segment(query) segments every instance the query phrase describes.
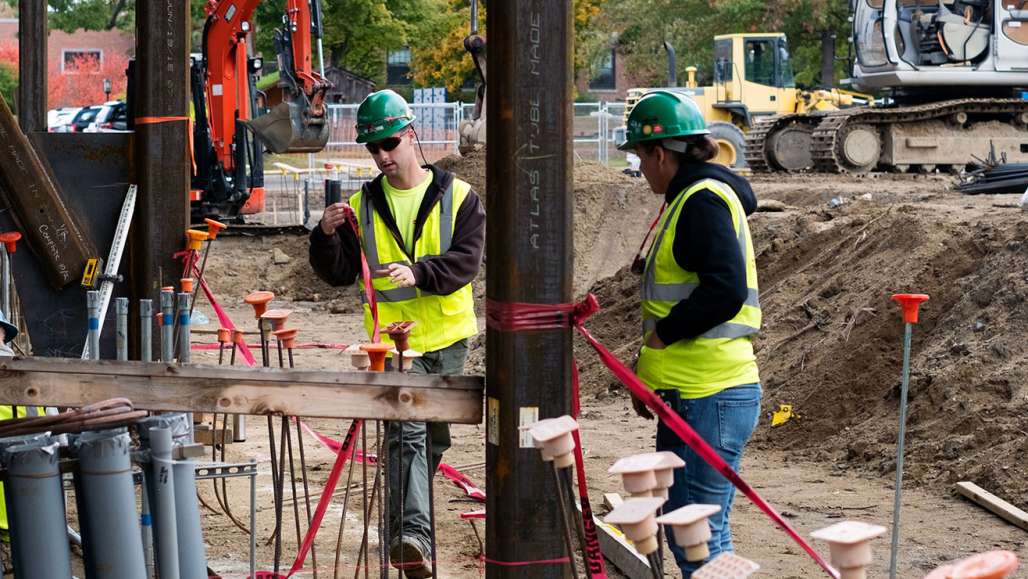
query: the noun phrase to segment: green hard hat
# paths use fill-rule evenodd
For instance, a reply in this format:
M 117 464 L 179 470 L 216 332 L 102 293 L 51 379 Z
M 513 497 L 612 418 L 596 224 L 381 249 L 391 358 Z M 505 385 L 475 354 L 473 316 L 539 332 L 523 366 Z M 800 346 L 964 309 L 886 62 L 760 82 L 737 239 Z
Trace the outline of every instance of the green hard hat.
M 369 94 L 360 105 L 357 112 L 356 130 L 357 134 L 356 142 L 361 144 L 385 139 L 396 134 L 414 121 L 415 117 L 404 98 L 392 90 L 386 89 Z
M 619 150 L 626 151 L 634 149 L 635 145 L 641 142 L 654 141 L 670 138 L 709 134 L 703 115 L 693 100 L 686 95 L 668 90 L 659 90 L 647 93 L 637 101 L 628 118 L 626 141 L 618 146 Z

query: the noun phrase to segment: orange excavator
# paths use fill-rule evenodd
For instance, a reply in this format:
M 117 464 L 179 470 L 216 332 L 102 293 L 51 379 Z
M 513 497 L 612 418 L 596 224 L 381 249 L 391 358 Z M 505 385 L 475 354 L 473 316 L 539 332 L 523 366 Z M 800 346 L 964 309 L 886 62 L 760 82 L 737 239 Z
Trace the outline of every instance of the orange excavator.
M 206 217 L 231 221 L 239 218 L 244 205 L 251 196 L 263 196 L 263 152 L 265 147 L 275 154 L 315 152 L 323 149 L 329 138 L 329 126 L 326 120 L 325 93 L 331 86 L 324 76 L 322 41 L 322 12 L 319 0 L 288 0 L 281 27 L 275 30 L 274 39 L 282 101 L 267 113 L 257 117 L 255 77 L 263 67 L 262 58 L 249 55 L 247 40 L 253 29 L 252 16 L 260 0 L 207 0 L 201 55 L 194 56 L 191 68 L 194 167 L 191 197 L 193 222 L 201 222 Z M 317 39 L 319 70 L 313 68 L 313 39 Z

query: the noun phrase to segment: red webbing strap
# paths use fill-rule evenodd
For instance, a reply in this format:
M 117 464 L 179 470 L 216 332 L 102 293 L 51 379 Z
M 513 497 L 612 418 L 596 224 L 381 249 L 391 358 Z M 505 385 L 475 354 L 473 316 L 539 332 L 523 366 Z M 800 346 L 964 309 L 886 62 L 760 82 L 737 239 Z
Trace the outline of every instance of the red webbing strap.
M 637 259 L 643 257 L 644 255 L 643 251 L 647 242 L 654 231 L 667 206 L 667 203 L 663 203 L 660 208 L 657 215 L 651 224 L 644 238 L 641 243 L 638 251 L 637 252 Z
M 198 265 L 199 252 L 191 250 L 184 250 L 173 255 L 173 259 L 182 258 L 184 266 L 182 278 L 189 277 L 188 272 L 192 272 L 197 277 L 200 287 L 218 318 L 221 327 L 231 330 L 236 330 L 235 326 L 231 319 L 220 305 L 207 284 L 205 278 L 201 277 Z M 239 343 L 239 348 L 243 359 L 249 367 L 256 366 L 256 360 L 245 343 Z
M 373 327 L 372 342 L 376 343 L 380 343 L 380 330 L 376 296 L 372 285 L 370 269 L 362 247 L 360 251 L 362 271 L 362 277 L 365 295 L 370 309 L 373 321 Z M 344 209 L 347 220 L 358 239 L 359 243 L 361 239 L 359 227 L 355 214 L 349 206 Z
M 790 526 L 772 506 L 768 503 L 723 460 L 720 455 L 630 369 L 621 362 L 586 330 L 583 324 L 590 316 L 599 311 L 599 305 L 594 295 L 590 294 L 579 304 L 501 304 L 491 301 L 487 303 L 487 317 L 490 328 L 501 331 L 520 331 L 536 329 L 547 329 L 572 326 L 576 329 L 597 353 L 606 367 L 669 428 L 710 466 L 720 473 L 757 506 L 794 541 L 832 578 L 838 579 L 839 573 L 829 565 L 797 531 Z M 561 320 L 565 322 L 564 326 L 559 325 Z
M 363 419 L 356 419 L 352 423 L 344 439 L 342 447 L 338 453 L 317 505 L 316 509 L 299 551 L 290 570 L 285 577 L 291 577 L 302 569 L 331 501 L 332 496 L 338 483 L 347 460 L 354 454 L 357 438 L 363 423 Z

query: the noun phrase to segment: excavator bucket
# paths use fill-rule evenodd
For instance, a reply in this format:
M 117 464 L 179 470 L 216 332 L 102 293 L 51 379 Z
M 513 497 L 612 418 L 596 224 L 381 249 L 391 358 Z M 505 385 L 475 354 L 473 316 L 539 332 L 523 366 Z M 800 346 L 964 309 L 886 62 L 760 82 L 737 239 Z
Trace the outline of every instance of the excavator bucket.
M 279 104 L 268 113 L 251 120 L 243 121 L 274 154 L 316 152 L 323 150 L 329 140 L 329 127 L 324 117 L 311 117 L 303 104 L 287 100 Z

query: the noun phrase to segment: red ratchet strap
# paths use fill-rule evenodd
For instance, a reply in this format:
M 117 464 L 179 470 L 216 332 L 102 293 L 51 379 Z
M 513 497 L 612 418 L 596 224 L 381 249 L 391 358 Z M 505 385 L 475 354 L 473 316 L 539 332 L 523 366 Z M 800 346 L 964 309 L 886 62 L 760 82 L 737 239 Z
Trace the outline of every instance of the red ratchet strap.
M 452 466 L 445 463 L 440 463 L 437 471 L 463 491 L 470 498 L 479 502 L 485 502 L 486 496 L 484 491 L 480 488 L 466 475 Z M 300 421 L 302 428 L 309 434 L 314 437 L 329 450 L 335 453 L 339 453 L 343 445 L 338 441 L 315 431 L 305 423 Z M 353 456 L 355 461 L 359 463 L 367 462 L 370 466 L 377 463 L 377 456 L 369 453 L 366 457 L 361 451 L 356 451 Z
M 487 302 L 487 322 L 490 328 L 499 331 L 523 331 L 572 327 L 578 331 L 595 350 L 606 367 L 671 430 L 709 465 L 720 473 L 757 506 L 813 559 L 830 577 L 838 579 L 839 574 L 781 516 L 758 492 L 739 476 L 703 438 L 698 435 L 694 430 L 631 370 L 621 362 L 586 330 L 583 324 L 592 315 L 599 311 L 599 304 L 594 295 L 590 294 L 579 304 L 535 304 Z M 573 372 L 574 392 L 578 392 L 577 375 Z
M 188 122 L 188 128 L 187 133 L 188 139 L 190 156 L 193 172 L 196 173 L 196 165 L 193 139 L 192 120 L 189 116 L 145 116 L 135 118 L 133 123 L 142 125 L 149 124 L 158 124 L 170 122 Z
M 338 343 L 305 342 L 296 344 L 291 348 L 295 350 L 302 349 L 317 349 L 340 350 L 344 350 L 350 346 L 348 344 Z M 192 350 L 204 351 L 211 350 L 218 350 L 221 346 L 219 342 L 209 343 L 204 343 L 194 342 L 191 346 Z M 248 348 L 259 348 L 259 344 L 248 344 Z
M 569 316 L 575 317 L 576 306 L 569 304 L 553 304 L 502 303 L 489 300 L 487 304 L 487 323 L 490 328 L 506 331 L 524 331 L 565 328 L 570 327 Z M 576 430 L 573 434 L 575 445 L 575 463 L 583 526 L 588 559 L 586 567 L 590 577 L 606 578 L 605 565 L 589 500 L 580 432 Z M 580 392 L 577 368 L 577 364 L 573 364 L 572 395 L 572 417 L 577 419 L 580 411 Z
M 362 276 L 365 295 L 370 308 L 373 320 L 373 331 L 372 340 L 375 344 L 380 342 L 380 335 L 379 320 L 377 306 L 377 301 L 371 279 L 371 272 L 363 249 L 360 250 L 362 270 Z M 360 242 L 360 232 L 356 216 L 350 207 L 346 206 L 344 210 L 347 220 Z
M 661 217 L 667 206 L 667 204 L 663 203 L 660 208 L 656 217 L 651 224 L 641 244 L 636 256 L 641 258 L 644 254 L 643 251 L 647 242 L 654 231 Z

